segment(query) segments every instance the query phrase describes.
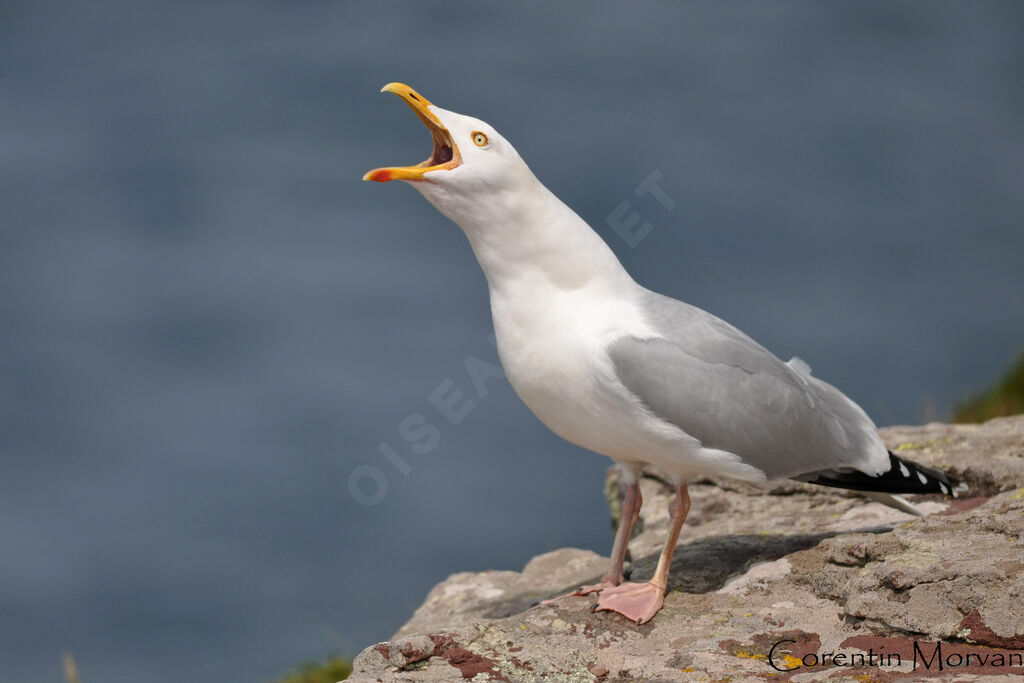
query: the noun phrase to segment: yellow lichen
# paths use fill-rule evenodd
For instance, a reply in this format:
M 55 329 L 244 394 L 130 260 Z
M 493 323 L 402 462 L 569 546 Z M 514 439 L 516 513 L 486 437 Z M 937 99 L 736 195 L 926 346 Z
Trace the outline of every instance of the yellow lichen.
M 870 674 L 860 674 L 853 677 L 853 678 L 864 683 L 876 683 L 882 679 L 876 677 Z
M 802 660 L 788 654 L 783 654 L 783 660 L 788 668 L 792 668 L 801 667 L 803 664 Z
M 952 444 L 952 439 L 947 437 L 948 438 L 935 439 L 921 443 L 909 442 L 904 442 L 899 444 L 893 449 L 895 452 L 899 452 L 911 450 L 930 450 L 934 447 Z
M 767 660 L 767 656 L 763 654 L 751 653 L 745 650 L 739 650 L 735 653 L 735 657 L 748 659 Z

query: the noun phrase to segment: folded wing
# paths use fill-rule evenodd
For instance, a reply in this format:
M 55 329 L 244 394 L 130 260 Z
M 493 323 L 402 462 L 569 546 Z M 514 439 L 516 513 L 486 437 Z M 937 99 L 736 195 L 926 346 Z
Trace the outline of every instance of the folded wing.
M 787 364 L 734 327 L 698 308 L 652 292 L 646 292 L 641 303 L 648 320 L 660 338 L 621 337 L 607 348 L 617 379 L 652 412 L 700 441 L 704 447 L 727 451 L 764 472 L 768 479 L 788 478 L 822 470 L 852 468 L 874 475 L 891 469 L 888 454 L 871 420 L 855 403 L 832 386 L 811 376 L 806 365 L 796 359 Z

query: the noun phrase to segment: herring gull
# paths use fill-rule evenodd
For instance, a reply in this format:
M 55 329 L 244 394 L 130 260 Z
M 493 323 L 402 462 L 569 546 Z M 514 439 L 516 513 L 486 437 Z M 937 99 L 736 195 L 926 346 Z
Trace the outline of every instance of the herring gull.
M 415 166 L 379 168 L 364 175 L 364 181 L 405 180 L 464 231 L 486 277 L 499 358 L 516 393 L 544 424 L 568 441 L 611 458 L 620 468 L 626 496 L 607 572 L 597 584 L 582 587 L 575 595 L 598 593 L 598 609 L 615 611 L 639 623 L 649 621 L 663 605 L 671 559 L 689 507 L 687 481 L 701 475 L 727 477 L 757 484 L 785 478 L 862 491 L 896 508 L 916 512 L 898 493 L 957 494 L 958 483 L 940 471 L 916 464 L 887 451 L 867 413 L 839 390 L 812 375 L 808 366 L 797 358 L 784 362 L 732 325 L 699 308 L 646 289 L 632 279 L 603 239 L 581 218 L 540 183 L 509 142 L 484 121 L 438 108 L 405 84 L 391 83 L 382 88 L 405 101 L 433 134 L 432 157 Z M 653 577 L 648 582 L 623 582 L 623 564 L 628 543 L 642 503 L 637 477 L 646 463 L 671 476 L 675 489 L 668 537 Z

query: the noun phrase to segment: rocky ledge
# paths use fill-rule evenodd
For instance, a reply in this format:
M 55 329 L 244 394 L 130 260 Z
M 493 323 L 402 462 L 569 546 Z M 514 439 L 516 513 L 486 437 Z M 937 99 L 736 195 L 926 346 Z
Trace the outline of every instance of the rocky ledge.
M 913 501 L 928 515 L 918 519 L 846 492 L 787 482 L 767 492 L 725 481 L 700 480 L 691 485 L 692 508 L 675 554 L 666 606 L 650 623 L 638 626 L 617 614 L 591 611 L 595 597 L 563 597 L 540 603 L 599 577 L 607 560 L 587 550 L 563 549 L 534 558 L 522 572 L 500 571 L 455 574 L 437 586 L 393 640 L 367 648 L 355 659 L 352 681 L 545 681 L 898 680 L 1011 680 L 1024 674 L 1024 448 L 1024 415 L 980 424 L 884 428 L 882 436 L 891 449 L 921 463 L 949 471 L 971 487 L 961 499 L 941 501 L 932 496 Z M 667 525 L 668 487 L 654 474 L 644 477 L 642 522 L 630 545 L 632 578 L 644 580 L 652 574 Z M 608 488 L 613 517 L 617 508 L 617 484 L 610 474 Z

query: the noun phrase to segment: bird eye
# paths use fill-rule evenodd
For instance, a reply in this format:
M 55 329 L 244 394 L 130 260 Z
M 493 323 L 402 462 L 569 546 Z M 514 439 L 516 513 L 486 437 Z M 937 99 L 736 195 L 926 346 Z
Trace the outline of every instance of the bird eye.
M 480 131 L 472 132 L 472 138 L 475 144 L 480 147 L 485 147 L 488 143 L 488 139 L 487 135 Z

